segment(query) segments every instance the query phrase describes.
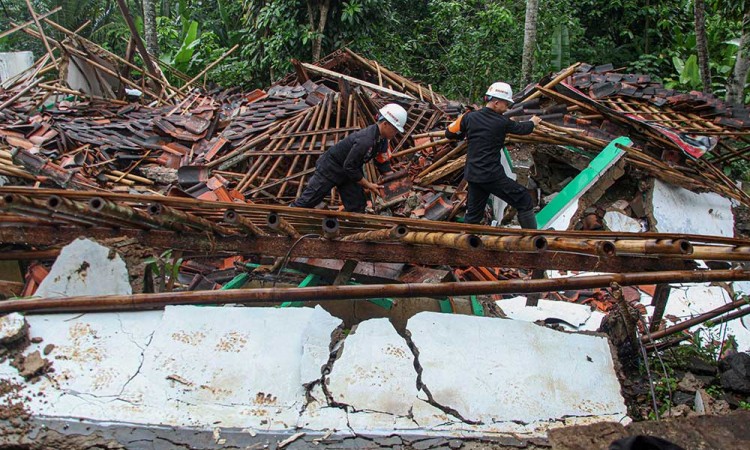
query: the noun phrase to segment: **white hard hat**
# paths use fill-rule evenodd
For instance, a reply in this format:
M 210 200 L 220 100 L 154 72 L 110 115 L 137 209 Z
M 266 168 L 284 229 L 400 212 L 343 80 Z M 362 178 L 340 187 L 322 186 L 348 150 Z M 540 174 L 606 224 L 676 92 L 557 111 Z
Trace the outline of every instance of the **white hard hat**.
M 509 84 L 502 82 L 496 82 L 491 85 L 487 90 L 486 95 L 494 98 L 507 101 L 512 104 L 513 102 L 513 94 L 511 86 Z
M 405 109 L 397 104 L 391 103 L 382 107 L 379 111 L 380 115 L 386 120 L 394 126 L 399 132 L 403 133 L 404 129 L 407 119 L 407 113 Z

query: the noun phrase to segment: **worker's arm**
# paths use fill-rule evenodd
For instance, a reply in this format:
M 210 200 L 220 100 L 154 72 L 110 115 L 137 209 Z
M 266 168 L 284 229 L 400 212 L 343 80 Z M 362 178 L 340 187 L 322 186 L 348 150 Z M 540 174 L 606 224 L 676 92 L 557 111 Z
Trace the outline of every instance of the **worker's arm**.
M 354 182 L 358 182 L 364 177 L 362 169 L 366 153 L 369 147 L 361 138 L 355 139 L 355 140 L 344 162 L 343 167 L 347 177 Z
M 449 139 L 453 139 L 460 140 L 465 137 L 465 125 L 464 116 L 462 113 L 455 121 L 451 123 L 445 131 L 445 137 Z
M 344 170 L 348 178 L 361 186 L 366 190 L 380 196 L 379 189 L 383 187 L 367 180 L 364 176 L 362 170 L 366 153 L 372 143 L 363 142 L 361 139 L 357 139 L 354 143 L 344 163 Z
M 373 161 L 376 168 L 381 175 L 387 175 L 393 172 L 390 162 L 391 156 L 391 152 L 389 146 L 388 140 L 384 140 L 379 144 L 382 146 L 377 152 Z
M 533 116 L 529 121 L 519 122 L 514 121 L 509 119 L 509 124 L 507 130 L 508 133 L 518 135 L 526 135 L 532 133 L 534 129 L 542 120 L 537 116 Z

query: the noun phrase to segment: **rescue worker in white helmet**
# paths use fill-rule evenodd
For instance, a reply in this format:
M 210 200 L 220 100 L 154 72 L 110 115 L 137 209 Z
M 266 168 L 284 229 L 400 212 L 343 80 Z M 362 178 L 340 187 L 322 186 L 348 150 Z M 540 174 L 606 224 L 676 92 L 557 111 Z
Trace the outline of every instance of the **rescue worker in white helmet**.
M 444 135 L 451 139 L 468 139 L 467 157 L 464 172 L 464 177 L 468 183 L 467 211 L 464 218 L 465 223 L 479 224 L 483 218 L 486 204 L 490 194 L 495 195 L 516 209 L 522 228 L 537 229 L 537 224 L 533 209 L 533 201 L 526 189 L 505 174 L 501 161 L 506 134 L 526 135 L 531 133 L 542 120 L 537 116 L 533 116 L 529 121 L 517 122 L 503 116 L 513 103 L 511 86 L 503 82 L 496 82 L 490 86 L 484 98 L 485 105 L 482 109 L 465 113 L 448 126 Z
M 292 203 L 292 207 L 315 208 L 328 195 L 333 187 L 337 187 L 346 211 L 364 213 L 367 200 L 366 191 L 379 196 L 382 186 L 366 179 L 363 174 L 363 165 L 373 159 L 374 165 L 383 176 L 392 173 L 388 141 L 396 136 L 397 131 L 403 133 L 407 118 L 407 111 L 398 104 L 391 103 L 380 108 L 376 123 L 353 133 L 327 150 L 317 161 L 315 173 L 308 182 L 301 196 Z

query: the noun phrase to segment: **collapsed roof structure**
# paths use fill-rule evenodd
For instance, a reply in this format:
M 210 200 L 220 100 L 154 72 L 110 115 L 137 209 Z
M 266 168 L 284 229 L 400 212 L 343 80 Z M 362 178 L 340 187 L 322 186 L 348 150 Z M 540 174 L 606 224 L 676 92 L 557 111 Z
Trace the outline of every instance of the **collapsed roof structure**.
M 644 321 L 623 320 L 638 343 L 654 348 L 690 339 L 689 328 L 741 318 L 750 312 L 744 301 L 729 295 L 748 291 L 743 263 L 750 258 L 750 241 L 735 238 L 732 206 L 750 206 L 750 197 L 722 171 L 731 162 L 748 158 L 749 113 L 707 94 L 675 92 L 645 75 L 623 73 L 613 67 L 576 64 L 521 91 L 509 116 L 519 120 L 538 114 L 544 121 L 530 136 L 512 136 L 507 161 L 536 194 L 541 230 L 460 224 L 466 201 L 466 186 L 462 179 L 467 145 L 444 138 L 444 126 L 469 108 L 344 47 L 312 65 L 294 60 L 295 71 L 263 91 L 205 90 L 196 84 L 203 74 L 173 86 L 156 66 L 144 69 L 134 63 L 135 50 L 122 59 L 41 15 L 39 19 L 66 36 L 58 42 L 26 23 L 16 28 L 53 44 L 50 52 L 13 79 L 4 80 L 0 94 L 0 260 L 23 262 L 23 279 L 0 281 L 2 295 L 38 298 L 0 301 L 0 313 L 115 312 L 166 308 L 172 336 L 190 333 L 178 324 L 201 311 L 184 305 L 281 304 L 286 307 L 328 300 L 366 300 L 385 311 L 396 309 L 400 298 L 427 297 L 430 306 L 416 308 L 458 313 L 467 303 L 470 314 L 520 317 L 537 307 L 544 321 L 564 302 L 587 306 L 585 319 L 566 322 L 573 329 L 598 329 L 605 312 L 626 319 L 628 310 L 638 310 Z M 390 101 L 404 105 L 410 117 L 405 130 L 391 143 L 395 173 L 382 180 L 385 196 L 369 198 L 369 215 L 345 213 L 335 189 L 321 209 L 303 210 L 286 206 L 302 192 L 319 156 L 349 133 L 373 122 L 379 108 Z M 123 254 L 134 289 L 93 294 L 86 278 L 91 262 L 63 265 L 61 251 L 79 237 L 92 238 Z M 446 422 L 486 434 L 520 429 L 497 427 L 491 412 L 447 406 L 424 387 L 431 407 L 419 429 Z M 678 318 L 674 314 L 694 293 L 674 283 L 734 282 L 731 293 L 713 286 L 701 295 L 719 299 Z M 318 320 L 320 342 L 340 325 L 331 315 L 317 309 L 295 318 L 303 328 Z M 406 327 L 416 334 L 447 319 L 418 314 Z M 616 397 L 590 415 L 619 420 L 624 414 Z M 499 224 L 512 221 L 512 212 L 495 200 L 488 218 Z M 161 328 L 161 314 L 144 313 L 148 323 L 138 341 Z M 750 347 L 750 330 L 742 322 L 734 328 L 741 344 Z M 264 394 L 253 403 L 277 421 Z M 84 325 L 107 330 L 109 319 L 97 317 Z M 80 278 L 81 290 L 49 285 Z M 214 325 L 225 320 L 221 312 L 204 310 Z M 530 430 L 540 417 L 529 417 L 520 432 L 534 434 Z M 53 319 L 55 332 L 66 333 L 69 325 Z M 366 165 L 365 176 L 377 180 L 375 167 Z M 317 393 L 329 401 L 323 408 L 336 404 L 330 392 Z M 191 383 L 151 368 L 180 385 Z M 317 381 L 302 377 L 309 395 Z M 402 417 L 416 406 L 399 404 Z M 273 287 L 245 287 L 271 280 Z M 510 295 L 527 294 L 519 306 Z M 416 343 L 428 354 L 429 339 Z M 277 281 L 300 287 L 275 287 Z M 44 372 L 44 363 L 28 379 Z M 605 358 L 601 371 L 613 365 Z M 104 420 L 97 412 L 85 417 Z

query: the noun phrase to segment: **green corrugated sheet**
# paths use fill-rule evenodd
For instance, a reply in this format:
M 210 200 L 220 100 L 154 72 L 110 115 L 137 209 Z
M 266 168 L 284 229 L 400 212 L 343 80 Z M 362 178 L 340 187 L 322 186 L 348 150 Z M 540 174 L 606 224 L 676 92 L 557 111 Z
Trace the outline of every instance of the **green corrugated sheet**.
M 576 176 L 572 181 L 568 183 L 558 195 L 536 215 L 537 221 L 540 229 L 545 229 L 572 203 L 578 200 L 604 173 L 622 157 L 625 152 L 617 147 L 616 144 L 627 146 L 632 145 L 632 141 L 626 137 L 620 137 L 613 140 L 590 162 L 589 166 Z

